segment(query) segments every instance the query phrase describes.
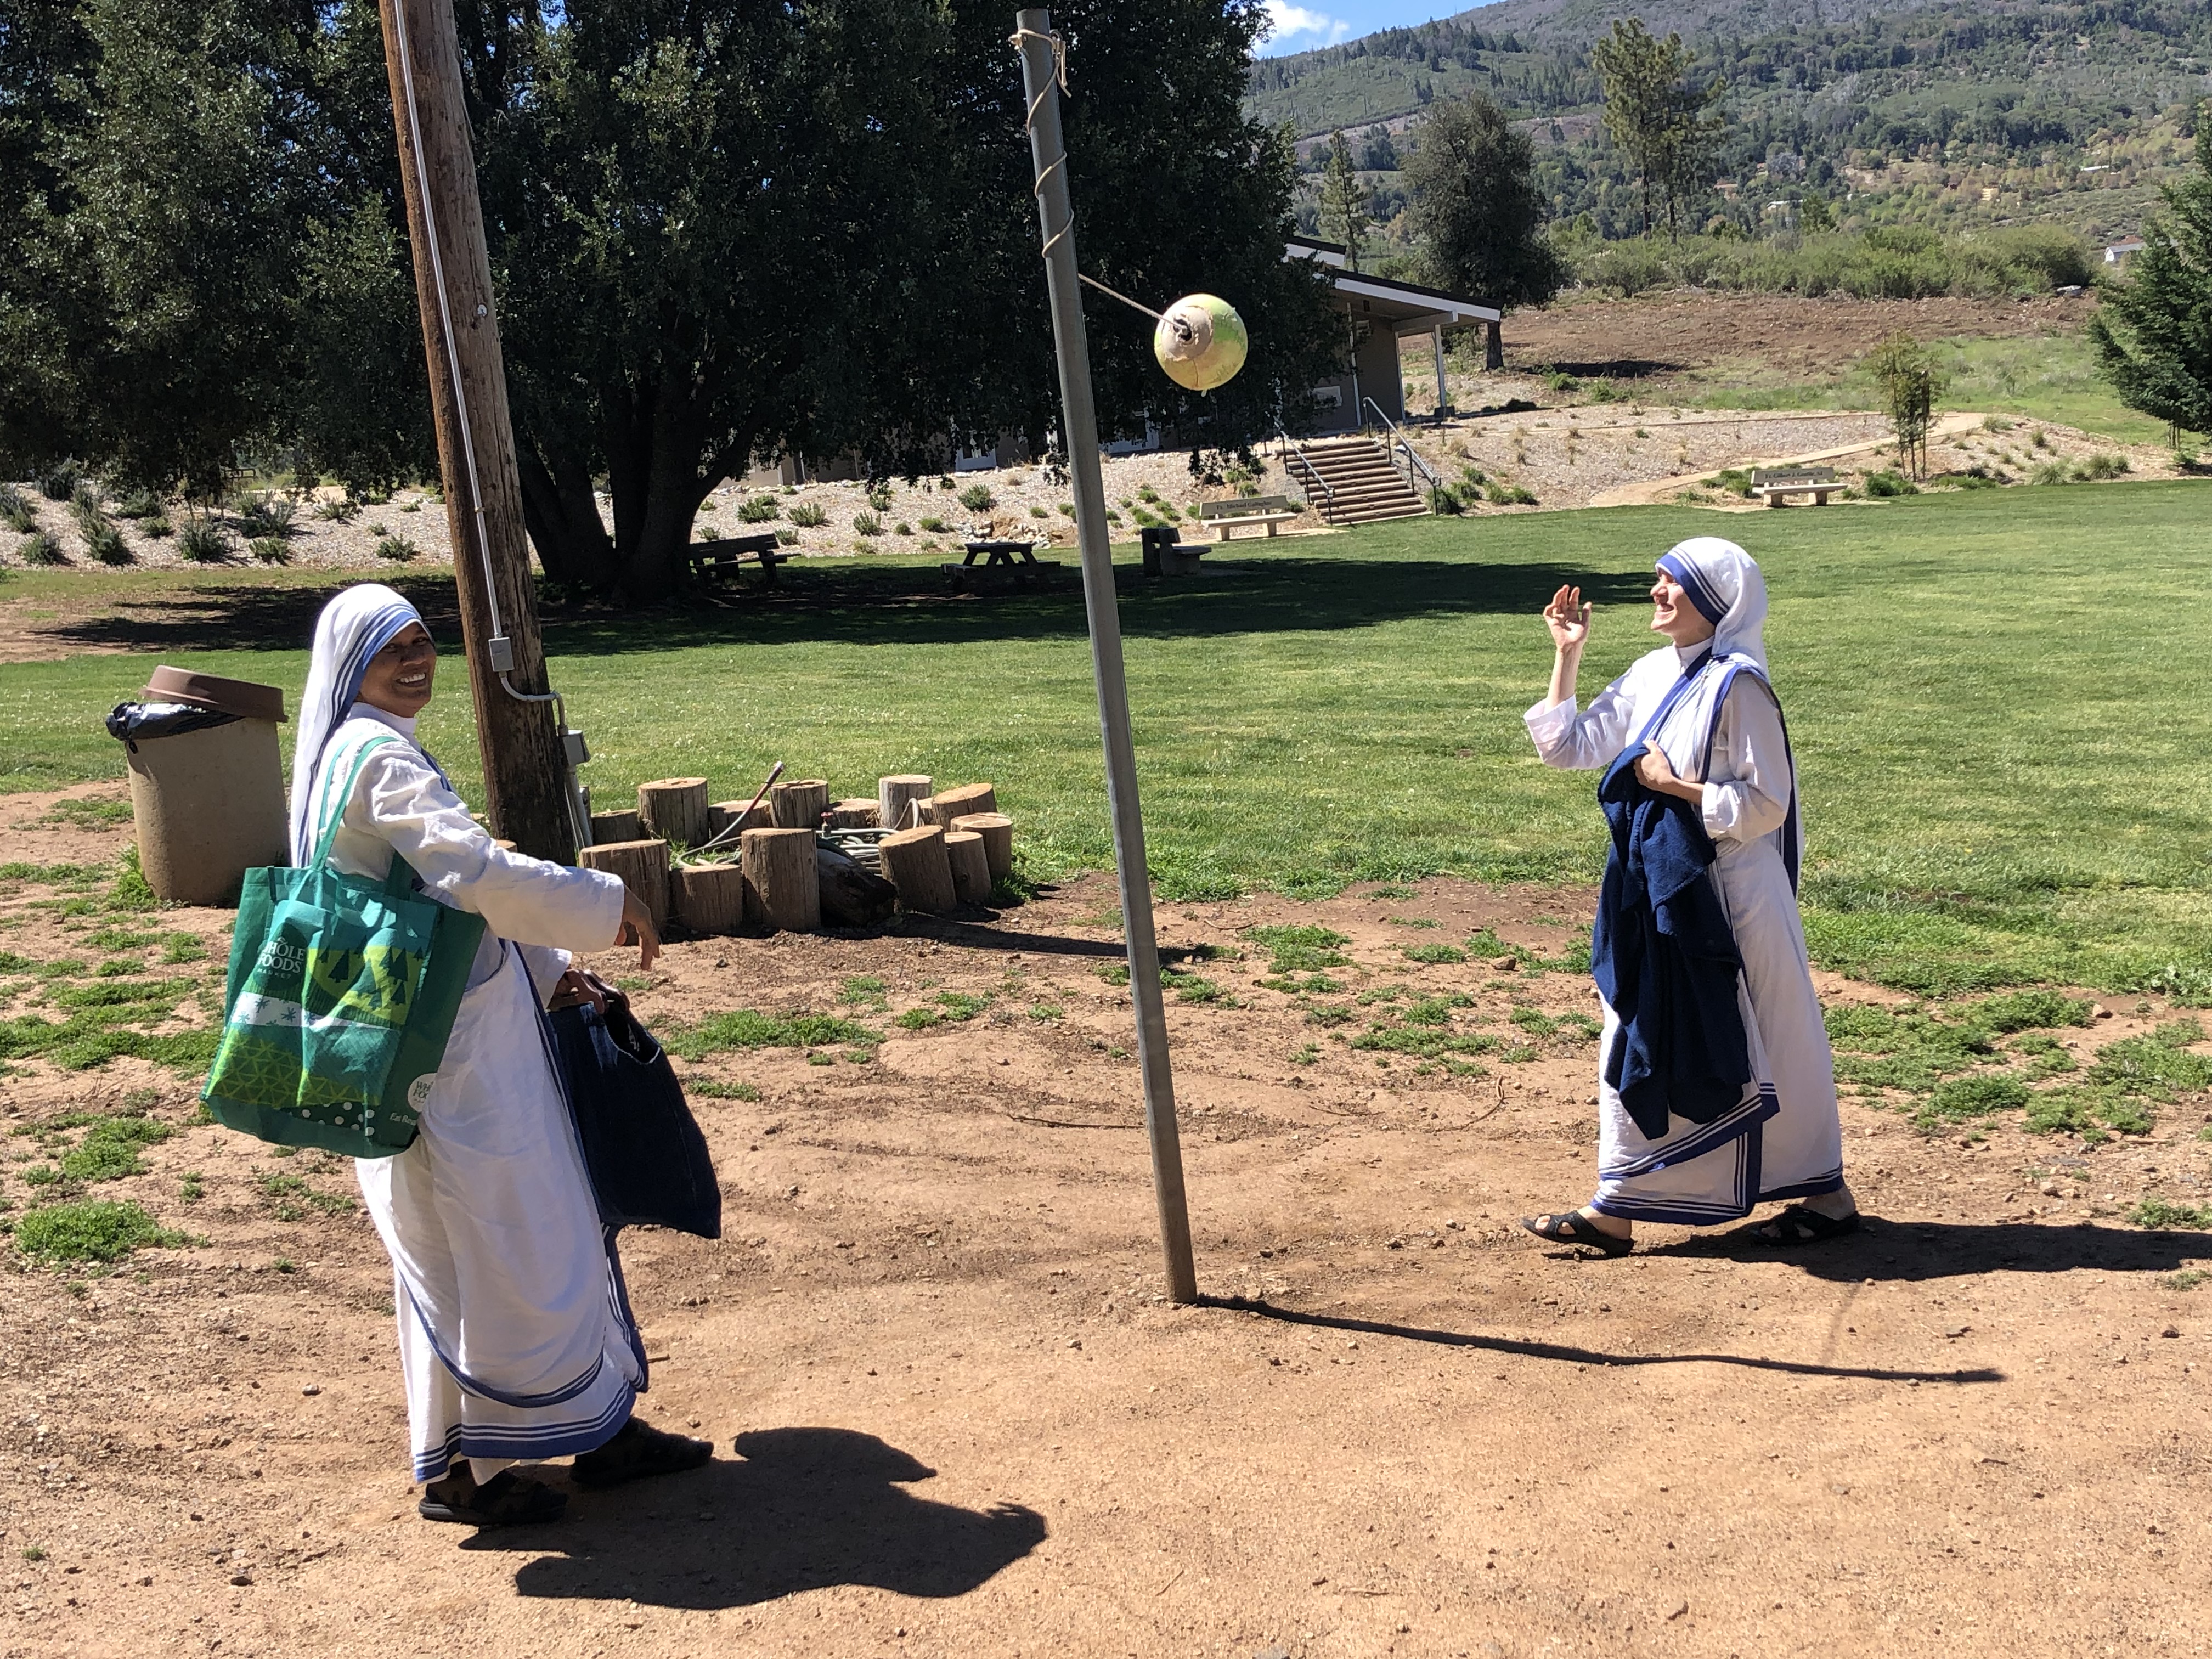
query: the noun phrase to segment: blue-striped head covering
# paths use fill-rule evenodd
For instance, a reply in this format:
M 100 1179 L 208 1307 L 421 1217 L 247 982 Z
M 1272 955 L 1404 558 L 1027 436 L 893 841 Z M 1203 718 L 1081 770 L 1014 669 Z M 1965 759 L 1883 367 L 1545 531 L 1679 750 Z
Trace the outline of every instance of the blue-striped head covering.
M 1715 627 L 1712 650 L 1717 658 L 1736 654 L 1749 659 L 1764 671 L 1768 662 L 1762 634 L 1768 604 L 1762 575 L 1754 560 L 1736 544 L 1715 537 L 1698 537 L 1678 544 L 1656 561 L 1656 568 L 1670 574 L 1683 588 L 1692 606 Z
M 325 747 L 358 697 L 371 659 L 409 625 L 422 621 L 415 607 L 395 591 L 381 584 L 364 583 L 344 588 L 324 607 L 316 623 L 310 669 L 301 702 L 292 775 L 290 836 L 294 863 L 303 866 L 313 854 L 312 814 Z

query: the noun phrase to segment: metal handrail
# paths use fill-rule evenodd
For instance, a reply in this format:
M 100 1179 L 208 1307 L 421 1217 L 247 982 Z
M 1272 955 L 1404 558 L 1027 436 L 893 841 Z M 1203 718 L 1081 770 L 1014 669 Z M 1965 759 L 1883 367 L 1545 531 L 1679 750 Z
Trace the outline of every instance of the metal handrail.
M 1413 474 L 1417 470 L 1431 489 L 1442 487 L 1442 479 L 1418 454 L 1394 421 L 1370 396 L 1363 400 L 1365 407 L 1373 410 L 1390 433 L 1394 446 L 1403 453 L 1410 465 L 1403 471 L 1409 489 L 1421 494 L 1420 486 L 1415 483 Z
M 1299 482 L 1306 489 L 1309 505 L 1312 505 L 1311 497 L 1312 485 L 1318 484 L 1323 495 L 1322 514 L 1325 520 L 1334 522 L 1335 503 L 1333 488 L 1306 456 L 1301 446 L 1290 437 L 1279 423 L 1275 430 L 1283 446 L 1286 474 L 1290 470 L 1289 464 L 1293 459 L 1304 471 Z

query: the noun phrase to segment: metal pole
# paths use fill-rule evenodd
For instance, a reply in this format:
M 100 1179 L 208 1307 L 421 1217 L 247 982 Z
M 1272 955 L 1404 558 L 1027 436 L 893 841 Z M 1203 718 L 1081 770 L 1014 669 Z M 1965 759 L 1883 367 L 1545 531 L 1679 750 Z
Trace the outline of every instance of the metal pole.
M 1060 380 L 1066 450 L 1072 477 L 1085 600 L 1097 694 L 1146 1112 L 1169 1297 L 1177 1304 L 1194 1302 L 1197 1291 L 1131 729 L 1090 370 L 1058 101 L 1061 74 L 1046 9 L 1018 11 L 1015 41 L 1021 53 Z

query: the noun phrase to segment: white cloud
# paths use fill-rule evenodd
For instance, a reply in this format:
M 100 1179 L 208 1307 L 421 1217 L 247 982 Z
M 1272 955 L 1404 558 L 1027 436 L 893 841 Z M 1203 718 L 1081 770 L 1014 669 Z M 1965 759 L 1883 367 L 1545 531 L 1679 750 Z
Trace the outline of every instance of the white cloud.
M 1313 44 L 1334 44 L 1345 40 L 1351 32 L 1351 23 L 1284 0 L 1266 0 L 1270 21 L 1269 45 L 1279 49 L 1297 37 L 1314 36 Z

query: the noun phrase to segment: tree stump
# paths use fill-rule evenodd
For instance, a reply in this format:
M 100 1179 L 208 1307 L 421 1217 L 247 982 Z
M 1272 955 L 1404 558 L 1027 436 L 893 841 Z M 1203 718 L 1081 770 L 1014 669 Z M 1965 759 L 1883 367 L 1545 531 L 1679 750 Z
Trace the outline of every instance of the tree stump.
M 744 884 L 739 864 L 684 866 L 672 872 L 672 900 L 677 917 L 688 932 L 701 937 L 727 935 L 737 932 L 744 919 Z
M 895 906 L 897 892 L 890 883 L 861 868 L 854 860 L 831 848 L 817 846 L 817 865 L 823 915 L 850 926 L 871 927 L 888 917 Z
M 763 803 L 747 811 L 750 802 L 744 799 L 709 805 L 708 811 L 708 839 L 710 842 L 720 838 L 724 848 L 735 848 L 738 836 L 744 830 L 771 827 L 772 821 L 769 807 Z
M 893 884 L 902 908 L 933 914 L 946 914 L 957 907 L 958 901 L 942 828 L 932 825 L 899 831 L 886 836 L 878 844 L 884 876 Z
M 637 816 L 646 835 L 690 847 L 702 846 L 708 838 L 708 783 L 704 778 L 675 778 L 639 785 Z
M 955 818 L 964 815 L 994 813 L 998 811 L 994 786 L 988 783 L 960 786 L 938 792 L 928 803 L 927 820 L 947 829 L 951 828 Z
M 922 820 L 909 817 L 910 806 L 930 797 L 933 778 L 921 775 L 897 775 L 879 778 L 878 793 L 879 827 L 894 831 L 915 827 Z
M 857 829 L 878 827 L 880 823 L 880 804 L 875 799 L 863 798 L 842 800 L 833 805 L 830 811 L 829 826 L 833 829 Z
M 596 845 L 641 839 L 641 827 L 636 811 L 627 809 L 592 813 L 590 819 L 592 842 Z
M 815 856 L 815 831 L 810 828 L 769 828 L 743 831 L 741 861 L 748 906 L 757 905 L 758 920 L 773 930 L 801 932 L 818 932 L 821 923 L 819 880 Z
M 955 819 L 951 827 L 955 831 L 972 831 L 981 836 L 992 879 L 994 883 L 1009 876 L 1012 868 L 1012 820 L 1007 816 L 995 812 L 964 814 Z
M 670 911 L 670 870 L 668 842 L 657 839 L 642 839 L 592 846 L 579 851 L 581 866 L 616 873 L 647 908 L 657 928 L 665 925 Z
M 771 788 L 769 799 L 775 828 L 817 830 L 829 805 L 829 787 L 823 780 L 805 780 L 778 783 Z
M 957 898 L 963 904 L 981 904 L 988 900 L 993 884 L 982 836 L 973 831 L 955 830 L 945 832 L 944 842 Z

